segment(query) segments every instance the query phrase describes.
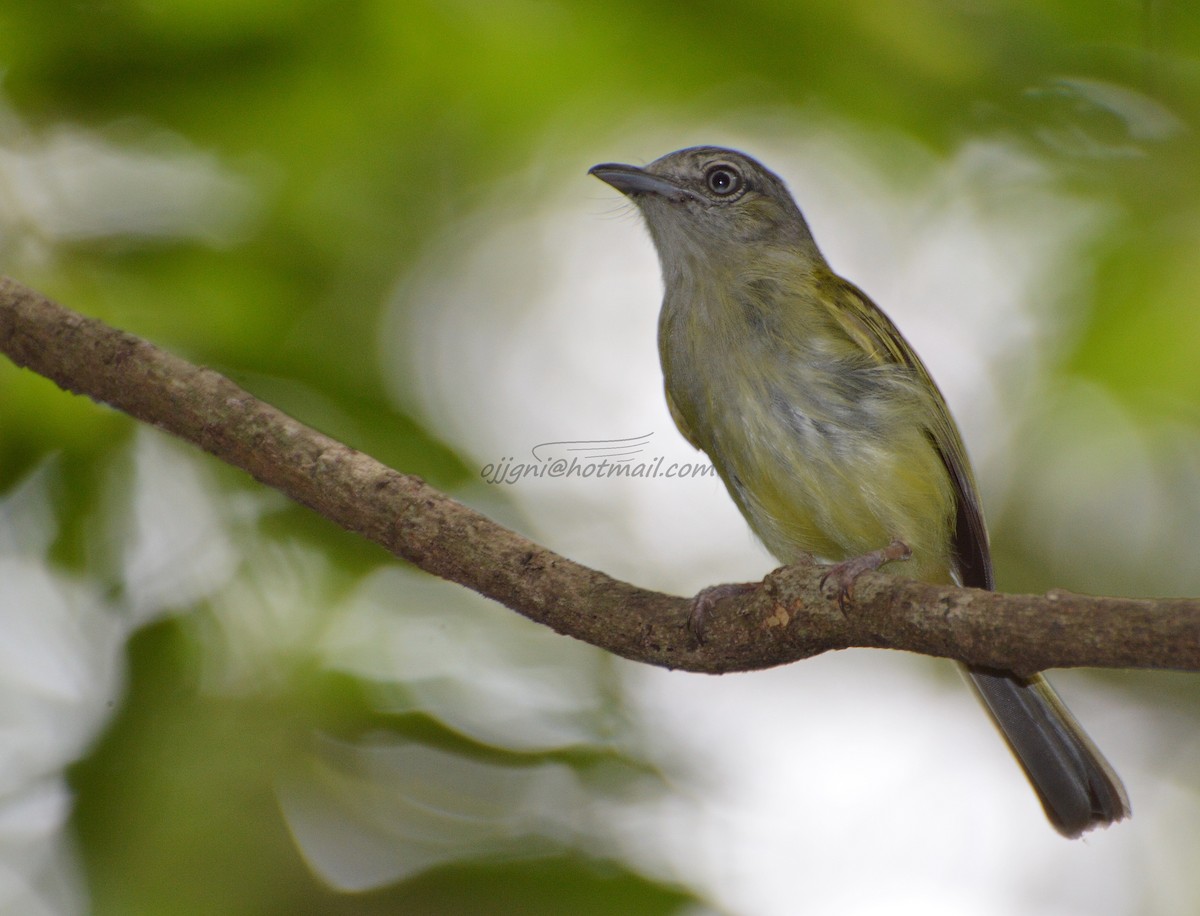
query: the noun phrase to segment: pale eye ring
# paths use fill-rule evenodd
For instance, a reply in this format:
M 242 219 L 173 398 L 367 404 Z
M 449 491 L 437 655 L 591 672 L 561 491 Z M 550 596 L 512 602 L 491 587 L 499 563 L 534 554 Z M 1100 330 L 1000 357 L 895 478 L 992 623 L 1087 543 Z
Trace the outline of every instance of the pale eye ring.
M 717 163 L 708 167 L 705 173 L 705 182 L 708 189 L 712 194 L 721 197 L 728 197 L 737 193 L 742 190 L 744 182 L 742 176 L 734 167 L 727 163 Z

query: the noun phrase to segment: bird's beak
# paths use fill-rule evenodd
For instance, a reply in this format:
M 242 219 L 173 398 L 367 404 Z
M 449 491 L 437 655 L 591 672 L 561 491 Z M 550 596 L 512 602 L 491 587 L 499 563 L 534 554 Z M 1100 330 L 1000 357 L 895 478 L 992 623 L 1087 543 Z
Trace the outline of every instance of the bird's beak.
M 694 193 L 678 186 L 668 179 L 653 175 L 638 166 L 616 163 L 601 163 L 589 169 L 589 173 L 609 184 L 624 194 L 633 197 L 642 194 L 652 194 L 673 201 L 681 201 L 698 197 Z

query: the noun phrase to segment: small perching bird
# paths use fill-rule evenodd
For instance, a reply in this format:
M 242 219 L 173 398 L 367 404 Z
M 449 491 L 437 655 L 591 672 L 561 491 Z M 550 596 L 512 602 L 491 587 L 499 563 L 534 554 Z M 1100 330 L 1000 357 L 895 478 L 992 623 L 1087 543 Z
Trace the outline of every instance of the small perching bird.
M 924 365 L 887 316 L 860 290 L 831 271 L 783 181 L 756 161 L 733 149 L 700 146 L 671 153 L 643 168 L 625 164 L 598 164 L 589 172 L 628 196 L 640 209 L 658 252 L 666 289 L 659 321 L 659 346 L 668 404 L 677 426 L 691 444 L 707 453 L 751 528 L 783 564 L 809 553 L 836 563 L 827 576 L 844 601 L 861 571 L 904 558 L 897 571 L 922 580 L 993 589 L 993 576 L 988 539 L 975 482 L 956 423 Z M 1055 829 L 1069 838 L 1124 818 L 1130 809 L 1122 783 L 1044 678 L 969 667 L 969 678 L 1025 771 Z M 701 615 L 706 601 L 703 591 L 696 606 Z

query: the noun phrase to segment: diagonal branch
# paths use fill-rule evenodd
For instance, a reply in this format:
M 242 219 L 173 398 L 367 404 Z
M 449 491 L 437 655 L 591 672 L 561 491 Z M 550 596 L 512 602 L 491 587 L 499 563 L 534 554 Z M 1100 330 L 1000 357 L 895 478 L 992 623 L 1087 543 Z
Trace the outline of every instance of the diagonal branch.
M 0 277 L 0 347 L 16 364 L 46 376 L 66 390 L 91 397 L 186 440 L 428 572 L 476 590 L 535 621 L 624 657 L 666 667 L 714 673 L 756 669 L 785 663 L 833 649 L 857 646 L 895 648 L 1022 672 L 1072 666 L 1200 669 L 1200 600 L 1095 598 L 1054 591 L 1044 596 L 1009 595 L 918 583 L 883 574 L 867 574 L 857 583 L 854 607 L 845 615 L 820 592 L 821 567 L 812 562 L 774 571 L 751 593 L 719 602 L 710 616 L 704 645 L 696 644 L 686 629 L 689 601 L 635 587 L 575 563 L 507 529 L 432 488 L 306 426 L 254 397 L 216 372 L 186 362 L 145 341 L 68 310 L 11 279 Z

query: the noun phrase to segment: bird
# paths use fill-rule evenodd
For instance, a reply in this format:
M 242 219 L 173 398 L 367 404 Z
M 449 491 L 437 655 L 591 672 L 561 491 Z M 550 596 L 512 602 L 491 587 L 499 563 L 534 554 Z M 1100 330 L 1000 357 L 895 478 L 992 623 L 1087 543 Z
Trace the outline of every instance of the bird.
M 976 483 L 957 424 L 928 370 L 891 320 L 863 291 L 831 270 L 784 181 L 748 154 L 716 146 L 698 146 L 671 152 L 643 167 L 620 163 L 597 164 L 588 172 L 627 196 L 641 214 L 659 257 L 665 291 L 658 323 L 658 343 L 668 409 L 683 438 L 707 454 L 749 526 L 774 556 L 786 565 L 812 555 L 834 564 L 827 574 L 841 603 L 851 598 L 854 579 L 864 571 L 902 560 L 888 569 L 923 581 L 995 589 L 989 541 Z M 1128 817 L 1131 808 L 1122 782 L 1043 676 L 966 666 L 964 672 L 1032 785 L 1053 828 L 1070 839 Z M 706 591 L 697 596 L 692 623 L 702 623 Z

